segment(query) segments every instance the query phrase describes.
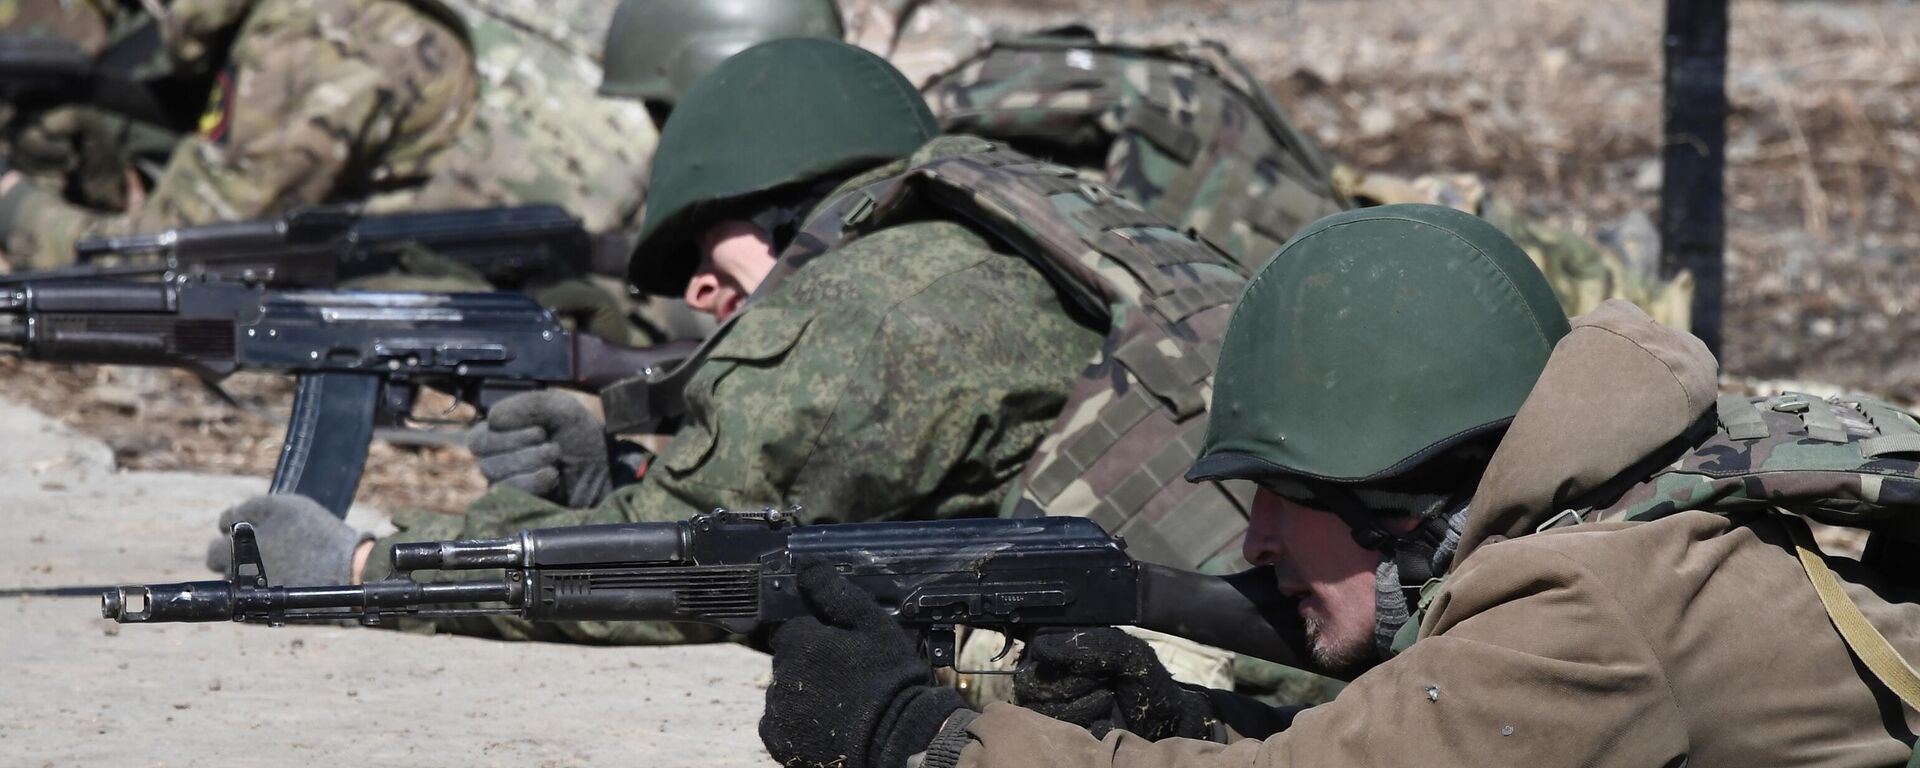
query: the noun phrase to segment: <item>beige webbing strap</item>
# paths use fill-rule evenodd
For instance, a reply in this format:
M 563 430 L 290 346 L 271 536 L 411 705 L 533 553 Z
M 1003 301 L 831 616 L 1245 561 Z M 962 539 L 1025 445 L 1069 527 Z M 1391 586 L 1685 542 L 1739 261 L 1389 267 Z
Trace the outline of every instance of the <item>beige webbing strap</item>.
M 1878 680 L 1889 688 L 1909 709 L 1920 710 L 1920 676 L 1881 633 L 1873 627 L 1859 608 L 1846 593 L 1838 577 L 1827 567 L 1805 521 L 1789 512 L 1776 507 L 1784 525 L 1793 538 L 1797 554 L 1832 622 L 1848 646 Z

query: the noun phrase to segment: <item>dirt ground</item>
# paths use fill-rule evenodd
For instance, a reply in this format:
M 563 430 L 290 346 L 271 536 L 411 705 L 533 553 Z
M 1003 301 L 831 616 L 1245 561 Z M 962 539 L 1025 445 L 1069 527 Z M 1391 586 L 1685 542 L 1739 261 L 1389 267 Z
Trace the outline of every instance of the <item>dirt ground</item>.
M 762 654 L 731 644 L 672 648 L 538 647 L 485 640 L 336 627 L 271 628 L 225 624 L 116 625 L 100 618 L 97 598 L 0 598 L 0 764 L 10 768 L 244 765 L 297 766 L 740 766 L 768 764 L 755 732 L 769 664 Z M 199 474 L 115 471 L 112 449 L 21 406 L 0 400 L 0 493 L 0 590 L 85 584 L 153 583 L 208 578 L 203 559 L 220 507 L 264 491 L 264 480 Z M 357 508 L 350 521 L 370 529 L 382 519 L 373 509 Z

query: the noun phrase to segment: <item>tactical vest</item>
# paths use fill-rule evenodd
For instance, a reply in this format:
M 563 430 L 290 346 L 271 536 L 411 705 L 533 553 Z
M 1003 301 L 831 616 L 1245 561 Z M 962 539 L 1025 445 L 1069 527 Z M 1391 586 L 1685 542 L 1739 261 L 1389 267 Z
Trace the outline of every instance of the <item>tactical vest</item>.
M 1264 86 L 1217 44 L 1146 48 L 1101 44 L 1089 38 L 1041 37 L 999 42 L 953 70 L 932 80 L 923 92 L 947 132 L 972 134 L 1007 142 L 1022 151 L 1068 164 L 1099 169 L 1092 174 L 1172 224 L 1188 229 L 1229 254 L 1249 275 L 1301 226 L 1348 207 L 1335 192 L 1329 159 L 1274 103 Z
M 1036 450 L 1002 511 L 1012 516 L 1073 515 L 1093 518 L 1110 532 L 1125 537 L 1133 557 L 1188 569 L 1226 572 L 1244 569 L 1238 548 L 1248 520 L 1254 486 L 1242 481 L 1187 483 L 1183 478 L 1204 437 L 1214 364 L 1230 312 L 1247 281 L 1235 263 L 1098 183 L 1081 180 L 1073 170 L 968 137 L 949 137 L 937 141 L 972 143 L 971 151 L 916 161 L 899 174 L 868 183 L 820 204 L 768 279 L 777 282 L 810 259 L 877 228 L 927 215 L 958 217 L 992 234 L 1024 255 L 1077 306 L 1109 327 L 1101 352 L 1079 378 L 1062 413 Z M 643 384 L 624 382 L 602 392 L 611 430 L 634 431 L 680 408 L 678 391 L 705 355 L 698 352 L 694 361 Z M 702 347 L 709 350 L 731 328 L 729 323 Z
M 1799 559 L 1836 629 L 1863 664 L 1910 707 L 1920 707 L 1920 676 L 1866 619 L 1827 566 L 1804 520 L 1872 531 L 1862 562 L 1897 583 L 1920 584 L 1920 565 L 1914 556 L 1920 535 L 1913 511 L 1920 506 L 1920 421 L 1890 404 L 1864 397 L 1819 398 L 1795 392 L 1771 397 L 1721 396 L 1706 416 L 1668 448 L 1587 495 L 1595 504 L 1563 510 L 1537 527 L 1536 532 L 1586 522 L 1620 520 L 1649 521 L 1692 509 L 1725 514 L 1763 512 L 1779 515 Z M 1415 614 L 1395 640 L 1396 651 L 1412 644 L 1423 616 L 1443 580 L 1435 580 L 1422 589 Z
M 1875 529 L 1915 539 L 1913 510 L 1920 506 L 1920 425 L 1912 416 L 1888 404 L 1868 398 L 1853 397 L 1826 399 L 1790 393 L 1766 398 L 1725 395 L 1718 399 L 1711 417 L 1700 427 L 1700 439 L 1679 457 L 1626 489 L 1617 499 L 1594 511 L 1567 510 L 1541 526 L 1542 530 L 1582 520 L 1608 519 L 1649 520 L 1693 509 L 1726 513 L 1777 508 L 1830 525 Z

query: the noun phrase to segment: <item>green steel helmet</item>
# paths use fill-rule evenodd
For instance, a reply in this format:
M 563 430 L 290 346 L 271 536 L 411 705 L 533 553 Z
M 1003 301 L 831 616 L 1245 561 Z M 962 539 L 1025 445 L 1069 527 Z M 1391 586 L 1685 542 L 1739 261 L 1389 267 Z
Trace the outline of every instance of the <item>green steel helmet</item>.
M 1503 428 L 1513 419 L 1569 324 L 1546 279 L 1525 253 L 1498 229 L 1477 217 L 1445 207 L 1407 204 L 1364 209 L 1324 217 L 1286 243 L 1249 284 L 1230 319 L 1216 371 L 1211 417 L 1201 454 L 1187 473 L 1188 480 L 1305 478 L 1340 483 L 1364 483 L 1396 478 L 1455 447 Z
M 662 131 L 648 185 L 649 200 L 629 271 L 630 282 L 640 290 L 673 297 L 683 290 L 700 260 L 690 241 L 712 222 L 731 215 L 741 218 L 742 201 L 782 188 L 824 181 L 836 174 L 849 174 L 906 157 L 939 134 L 939 127 L 916 89 L 890 63 L 867 51 L 835 40 L 792 38 L 759 44 L 732 57 L 690 87 Z
M 638 99 L 671 107 L 698 80 L 727 58 L 760 42 L 792 37 L 842 38 L 842 26 L 833 0 L 622 0 L 614 13 L 603 48 L 603 79 L 598 92 L 606 96 Z

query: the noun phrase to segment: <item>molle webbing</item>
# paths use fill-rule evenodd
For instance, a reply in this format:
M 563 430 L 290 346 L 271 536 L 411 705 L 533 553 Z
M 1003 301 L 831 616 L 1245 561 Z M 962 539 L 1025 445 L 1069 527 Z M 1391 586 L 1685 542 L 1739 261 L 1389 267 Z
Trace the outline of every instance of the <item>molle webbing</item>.
M 1801 516 L 1832 525 L 1887 531 L 1903 538 L 1920 539 L 1920 439 L 1920 423 L 1889 404 L 1866 398 L 1839 397 L 1827 399 L 1789 392 L 1771 397 L 1721 396 L 1714 405 L 1714 428 L 1700 441 L 1646 479 L 1631 486 L 1584 519 L 1652 519 L 1687 510 L 1731 512 L 1785 508 Z
M 926 160 L 908 169 L 896 187 L 882 193 L 872 221 L 883 225 L 893 213 L 915 210 L 912 201 L 923 200 L 960 215 L 1017 249 L 1110 329 L 1101 354 L 1082 375 L 1060 417 L 1026 468 L 1016 513 L 1089 516 L 1129 540 L 1131 553 L 1146 560 L 1189 569 L 1227 570 L 1239 567 L 1236 544 L 1246 525 L 1252 487 L 1239 483 L 1186 484 L 1180 477 L 1200 450 L 1223 317 L 1246 283 L 1240 266 L 1099 184 L 1078 180 L 1070 170 L 996 148 Z
M 1102 44 L 1082 37 L 1004 40 L 936 79 L 926 89 L 929 102 L 946 130 L 1013 142 L 1038 154 L 1062 152 L 1081 165 L 1105 162 L 1101 171 L 1109 183 L 1173 226 L 1197 231 L 1250 273 L 1301 226 L 1345 207 L 1331 180 L 1331 164 L 1321 150 L 1275 104 L 1263 85 L 1217 44 L 1148 47 Z
M 1720 426 L 1732 439 L 1745 440 L 1764 438 L 1770 433 L 1758 407 L 1748 397 L 1730 394 L 1720 396 L 1716 402 L 1716 413 Z

